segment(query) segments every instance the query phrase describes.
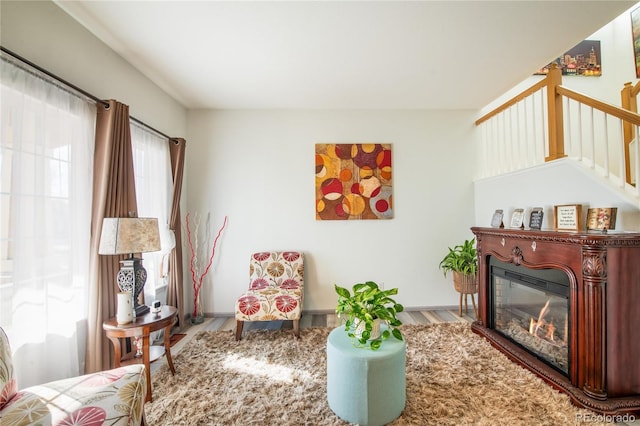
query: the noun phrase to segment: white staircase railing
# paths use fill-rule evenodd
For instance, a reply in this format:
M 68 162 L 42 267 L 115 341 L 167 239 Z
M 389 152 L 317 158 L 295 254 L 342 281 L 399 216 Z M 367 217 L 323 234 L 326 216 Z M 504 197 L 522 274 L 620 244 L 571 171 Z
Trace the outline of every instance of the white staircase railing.
M 481 157 L 480 178 L 489 177 L 530 167 L 544 163 L 548 153 L 547 121 L 543 117 L 547 116 L 545 99 L 547 90 L 543 86 L 540 90 L 523 96 L 512 105 L 497 113 L 492 117 L 478 124 L 481 134 Z
M 482 159 L 478 177 L 484 178 L 526 168 L 565 157 L 572 158 L 597 172 L 600 176 L 640 200 L 640 187 L 637 183 L 640 175 L 640 153 L 637 139 L 640 132 L 640 117 L 637 113 L 602 102 L 562 86 L 562 78 L 560 69 L 551 69 L 547 77 L 477 120 L 476 124 L 480 130 Z M 625 101 L 623 89 L 623 105 L 631 109 L 635 109 L 635 101 L 629 102 Z

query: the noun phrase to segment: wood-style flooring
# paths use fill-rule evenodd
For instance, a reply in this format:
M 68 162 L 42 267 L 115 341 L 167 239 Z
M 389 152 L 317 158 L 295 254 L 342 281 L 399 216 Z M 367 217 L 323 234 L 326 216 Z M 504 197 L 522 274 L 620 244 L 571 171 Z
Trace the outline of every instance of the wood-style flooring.
M 471 304 L 469 304 L 468 312 L 462 311 L 462 316 L 458 316 L 458 307 L 437 308 L 425 310 L 410 310 L 399 313 L 398 317 L 404 325 L 452 322 L 473 322 L 475 318 Z M 188 324 L 182 332 L 188 335 L 182 339 L 171 349 L 173 355 L 177 354 L 192 337 L 201 330 L 216 331 L 235 331 L 236 323 L 235 316 L 220 316 L 218 317 L 207 317 L 203 323 L 195 325 Z M 300 320 L 300 328 L 319 327 L 337 327 L 340 323 L 335 313 L 303 313 Z M 245 322 L 242 334 L 259 329 L 292 329 L 292 321 L 260 321 L 256 322 Z M 152 371 L 157 367 L 155 362 L 152 366 Z
M 413 311 L 405 311 L 398 314 L 398 318 L 405 324 L 422 324 L 452 322 L 472 322 L 475 318 L 470 305 L 468 314 L 463 310 L 462 317 L 458 316 L 458 308 L 446 308 L 429 310 Z M 335 313 L 307 313 L 303 312 L 300 321 L 300 328 L 315 327 L 335 327 L 339 325 L 339 321 Z M 228 317 L 208 318 L 205 319 L 205 323 L 198 326 L 193 326 L 188 329 L 187 334 L 193 331 L 206 330 L 235 330 L 236 322 L 234 317 Z M 243 332 L 259 329 L 292 329 L 292 321 L 275 321 L 263 322 L 259 321 L 257 322 L 245 322 Z

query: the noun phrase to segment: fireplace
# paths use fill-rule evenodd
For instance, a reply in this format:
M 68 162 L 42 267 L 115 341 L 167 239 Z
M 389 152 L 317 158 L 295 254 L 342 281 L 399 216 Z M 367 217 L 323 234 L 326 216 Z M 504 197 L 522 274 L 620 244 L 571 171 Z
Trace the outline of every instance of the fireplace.
M 637 308 L 640 304 L 640 233 L 622 232 L 597 233 L 473 227 L 472 231 L 476 236 L 479 261 L 478 278 L 478 318 L 472 325 L 473 331 L 485 337 L 495 347 L 515 362 L 528 369 L 555 388 L 567 394 L 575 405 L 606 415 L 640 414 L 640 312 Z
M 552 269 L 529 269 L 500 261 L 494 257 L 490 257 L 490 287 L 491 305 L 489 323 L 491 328 L 525 349 L 565 375 L 569 376 L 569 309 L 569 279 L 564 272 Z

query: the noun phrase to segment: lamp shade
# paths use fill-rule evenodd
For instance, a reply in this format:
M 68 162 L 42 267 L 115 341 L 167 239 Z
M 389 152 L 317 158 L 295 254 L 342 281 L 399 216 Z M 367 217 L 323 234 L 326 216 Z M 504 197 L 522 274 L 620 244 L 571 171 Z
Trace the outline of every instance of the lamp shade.
M 103 223 L 99 249 L 98 253 L 106 255 L 131 254 L 157 251 L 161 250 L 158 222 L 156 218 L 104 218 Z

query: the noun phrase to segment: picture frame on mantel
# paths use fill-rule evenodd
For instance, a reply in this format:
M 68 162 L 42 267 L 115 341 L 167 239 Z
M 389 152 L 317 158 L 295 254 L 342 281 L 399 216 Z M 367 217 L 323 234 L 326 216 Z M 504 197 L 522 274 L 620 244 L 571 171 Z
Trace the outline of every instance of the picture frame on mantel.
M 498 228 L 502 228 L 504 227 L 503 222 L 503 211 L 502 209 L 498 209 L 494 212 L 491 223 L 491 227 Z
M 557 230 L 581 230 L 582 205 L 580 204 L 569 204 L 567 205 L 554 205 L 554 225 Z
M 513 228 L 518 228 L 523 229 L 524 227 L 524 209 L 522 208 L 518 208 L 513 211 L 511 219 L 510 227 Z
M 530 214 L 529 224 L 529 228 L 533 230 L 541 230 L 543 217 L 544 215 L 544 211 L 542 207 L 533 207 Z
M 597 230 L 605 232 L 615 229 L 617 212 L 617 208 L 611 207 L 605 208 L 589 208 L 587 212 L 587 219 L 586 226 L 587 230 Z

